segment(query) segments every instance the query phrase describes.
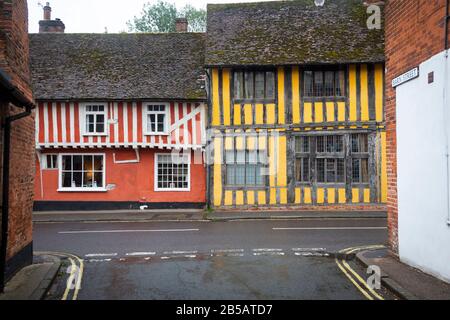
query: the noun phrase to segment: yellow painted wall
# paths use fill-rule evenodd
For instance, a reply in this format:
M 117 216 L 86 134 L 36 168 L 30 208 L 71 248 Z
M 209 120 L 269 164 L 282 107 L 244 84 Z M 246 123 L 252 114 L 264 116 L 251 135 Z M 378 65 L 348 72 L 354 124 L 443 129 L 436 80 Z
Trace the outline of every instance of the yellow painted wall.
M 352 121 L 360 121 L 376 121 L 382 125 L 384 120 L 384 66 L 380 64 L 374 67 L 366 65 L 350 65 L 348 69 L 348 105 L 343 101 L 323 101 L 305 100 L 302 96 L 302 68 L 298 66 L 287 68 L 282 67 L 276 68 L 276 101 L 272 103 L 235 103 L 232 94 L 232 70 L 228 68 L 211 70 L 211 117 L 210 121 L 212 126 L 239 126 L 246 131 L 245 125 L 272 125 L 280 127 L 271 131 L 283 130 L 287 120 L 286 115 L 291 114 L 291 121 L 294 125 L 311 124 L 311 127 L 295 127 L 295 131 L 311 131 L 328 128 L 326 123 L 342 122 L 342 126 L 338 124 L 337 129 L 353 128 Z M 287 154 L 289 142 L 282 131 L 275 137 L 271 136 L 266 140 L 260 137 L 257 141 L 250 138 L 246 140 L 229 138 L 224 139 L 220 138 L 212 139 L 215 147 L 214 158 L 218 161 L 212 165 L 212 175 L 214 182 L 212 193 L 214 206 L 232 206 L 234 197 L 237 205 L 275 205 L 288 203 L 288 174 L 287 169 L 288 163 Z M 269 170 L 268 186 L 257 190 L 236 191 L 228 190 L 222 185 L 221 150 L 222 142 L 226 150 L 230 150 L 234 144 L 241 149 L 268 148 Z M 318 204 L 334 204 L 357 203 L 362 199 L 363 203 L 371 203 L 370 189 L 364 189 L 352 188 L 351 198 L 347 199 L 345 188 L 328 188 L 324 186 L 315 190 L 315 198 Z M 386 135 L 382 128 L 379 137 L 381 163 L 379 196 L 382 202 L 387 201 L 386 147 Z M 313 189 L 308 186 L 296 186 L 292 198 L 295 204 L 313 204 Z M 291 87 L 286 87 L 286 73 L 290 71 Z M 370 119 L 370 104 L 374 102 L 374 113 L 375 119 Z M 289 90 L 292 99 L 286 100 L 286 94 Z M 369 89 L 369 83 L 374 85 L 373 91 Z M 375 97 L 369 97 L 369 92 L 374 92 Z M 218 88 L 221 82 L 223 88 Z M 373 74 L 373 79 L 368 78 Z M 361 109 L 358 113 L 358 105 Z

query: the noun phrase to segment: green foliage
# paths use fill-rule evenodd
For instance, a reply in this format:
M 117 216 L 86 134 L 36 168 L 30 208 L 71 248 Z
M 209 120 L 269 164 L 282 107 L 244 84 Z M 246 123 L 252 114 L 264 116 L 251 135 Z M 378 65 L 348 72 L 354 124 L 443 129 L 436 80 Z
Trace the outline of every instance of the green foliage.
M 177 10 L 175 4 L 163 1 L 164 0 L 158 0 L 157 4 L 145 3 L 140 17 L 135 16 L 132 21 L 128 21 L 127 24 L 129 32 L 175 32 L 175 21 L 177 17 L 183 17 L 187 18 L 189 26 L 188 32 L 204 32 L 206 29 L 206 11 L 203 9 L 198 9 L 188 4 L 180 10 Z

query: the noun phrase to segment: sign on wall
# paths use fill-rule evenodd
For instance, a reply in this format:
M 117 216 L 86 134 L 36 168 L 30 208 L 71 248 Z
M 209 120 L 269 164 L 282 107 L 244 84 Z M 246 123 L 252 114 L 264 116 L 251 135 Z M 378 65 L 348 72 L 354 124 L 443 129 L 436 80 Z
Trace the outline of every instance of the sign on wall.
M 407 72 L 392 80 L 392 87 L 394 87 L 394 88 L 402 84 L 418 77 L 419 77 L 419 67 L 417 67 Z

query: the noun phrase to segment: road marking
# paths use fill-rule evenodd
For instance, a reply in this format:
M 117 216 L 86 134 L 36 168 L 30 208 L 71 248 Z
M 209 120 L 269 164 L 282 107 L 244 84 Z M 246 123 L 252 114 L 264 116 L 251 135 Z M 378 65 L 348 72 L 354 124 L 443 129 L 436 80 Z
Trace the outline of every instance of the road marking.
M 91 263 L 96 262 L 110 262 L 113 260 L 111 259 L 88 259 L 90 260 L 86 260 Z
M 272 229 L 277 231 L 282 230 L 385 230 L 388 228 L 386 227 L 289 227 L 285 228 L 272 228 Z
M 124 255 L 129 256 L 143 256 L 154 255 L 157 253 L 155 252 L 130 252 L 132 253 L 127 253 Z
M 286 254 L 284 252 L 280 252 L 274 251 L 276 252 L 254 252 L 253 255 L 256 256 L 269 255 L 276 256 L 274 255 L 283 256 Z
M 189 258 L 196 258 L 196 255 L 194 254 L 192 255 L 184 255 L 184 257 Z
M 380 295 L 368 285 L 364 279 L 343 259 L 339 263 L 338 259 L 334 259 L 336 263 L 341 270 L 362 293 L 370 300 L 374 300 L 374 297 L 380 300 L 384 300 L 384 298 Z M 376 249 L 385 248 L 385 245 L 373 245 L 369 246 L 352 247 L 340 250 L 339 252 L 348 254 L 363 250 Z M 360 286 L 357 282 L 358 281 L 362 286 Z
M 85 257 L 112 257 L 117 256 L 117 253 L 93 253 L 89 254 L 86 254 Z
M 281 249 L 275 248 L 277 249 L 269 248 L 259 248 L 255 249 L 252 249 L 253 252 L 280 252 L 283 250 Z
M 319 251 L 326 251 L 326 248 L 292 248 L 292 251 Z
M 57 233 L 60 234 L 82 234 L 101 233 L 131 233 L 152 232 L 188 232 L 199 231 L 199 229 L 148 229 L 146 230 L 91 230 L 69 231 L 61 231 Z
M 244 252 L 244 249 L 212 249 L 211 252 L 214 253 L 229 253 Z
M 339 268 L 345 275 L 354 285 L 368 300 L 374 300 L 366 291 L 362 289 L 356 281 L 351 277 L 343 266 L 339 263 L 338 259 L 335 259 L 335 261 Z
M 82 259 L 75 255 L 69 253 L 55 252 L 35 252 L 35 254 L 45 254 L 58 256 L 68 258 L 71 263 L 71 275 L 74 271 L 74 267 L 76 270 L 76 265 L 75 260 L 78 261 L 79 267 L 79 273 L 77 278 L 77 282 L 75 286 L 75 288 L 71 288 L 71 282 L 67 281 L 66 283 L 66 287 L 65 291 L 69 292 L 70 290 L 74 289 L 74 294 L 73 292 L 72 300 L 77 300 L 78 295 L 79 291 L 81 288 L 82 278 L 83 280 L 84 264 L 83 259 Z M 61 300 L 66 300 L 68 296 L 68 292 L 67 295 L 63 296 Z
M 195 250 L 196 251 L 167 251 L 163 252 L 164 255 L 168 255 L 173 254 L 177 255 L 188 254 L 195 254 L 199 252 Z
M 68 257 L 69 260 L 71 264 L 70 274 L 68 279 L 67 281 L 66 288 L 64 292 L 63 296 L 61 300 L 67 300 L 68 295 L 71 289 L 70 285 L 68 284 L 72 284 L 73 280 L 74 276 L 75 278 L 75 273 L 77 268 L 75 263 L 73 259 L 70 257 Z
M 294 255 L 299 256 L 306 256 L 304 257 L 310 256 L 323 257 L 327 257 L 330 255 L 327 253 L 311 252 L 295 252 Z

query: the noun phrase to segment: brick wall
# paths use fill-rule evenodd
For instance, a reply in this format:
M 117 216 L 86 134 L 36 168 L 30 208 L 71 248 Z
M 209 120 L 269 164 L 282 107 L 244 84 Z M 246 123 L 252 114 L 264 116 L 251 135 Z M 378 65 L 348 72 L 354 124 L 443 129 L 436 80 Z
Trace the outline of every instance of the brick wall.
M 444 50 L 444 29 L 445 5 L 447 0 L 388 0 L 386 4 L 385 12 L 386 54 L 386 116 L 387 150 L 388 196 L 387 200 L 388 214 L 389 242 L 391 248 L 394 252 L 398 252 L 398 232 L 397 187 L 396 122 L 396 93 L 391 84 L 394 78 L 411 69 L 435 55 Z
M 32 212 L 34 185 L 34 168 L 35 162 L 34 139 L 34 116 L 30 116 L 12 123 L 11 138 L 10 181 L 10 207 L 9 232 L 7 256 L 7 260 L 15 260 L 14 264 L 20 267 L 20 261 L 17 263 L 17 256 L 22 254 L 24 248 L 29 248 L 32 241 Z M 26 98 L 32 101 L 32 93 L 30 83 L 29 56 L 28 51 L 28 13 L 26 0 L 0 0 L 0 69 L 10 77 L 12 84 L 20 90 Z M 23 112 L 24 108 L 20 106 L 15 106 L 4 100 L 0 102 L 0 119 L 2 123 L 7 116 Z M 0 143 L 0 151 L 3 152 L 3 131 L 2 129 Z

